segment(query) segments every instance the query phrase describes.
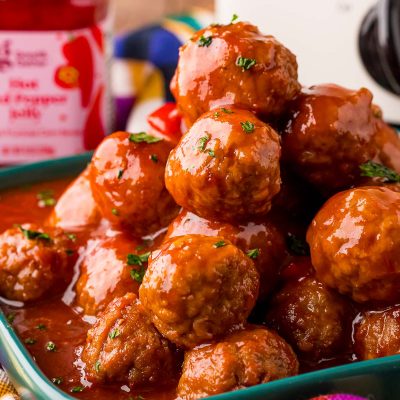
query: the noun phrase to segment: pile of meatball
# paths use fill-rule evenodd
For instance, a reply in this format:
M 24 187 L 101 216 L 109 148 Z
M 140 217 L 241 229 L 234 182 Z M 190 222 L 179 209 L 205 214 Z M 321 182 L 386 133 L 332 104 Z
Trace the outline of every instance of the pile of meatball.
M 168 382 L 178 375 L 177 397 L 184 400 L 195 399 L 296 375 L 300 365 L 311 365 L 341 354 L 356 354 L 358 361 L 400 353 L 400 287 L 400 185 L 400 141 L 395 131 L 385 123 L 369 89 L 350 90 L 330 83 L 303 88 L 298 81 L 296 57 L 272 36 L 263 36 L 255 26 L 244 22 L 233 22 L 227 25 L 214 24 L 198 32 L 180 50 L 179 64 L 170 86 L 185 127 L 179 143 L 160 137 L 154 129 L 139 133 L 116 132 L 99 145 L 87 170 L 67 189 L 47 223 L 54 229 L 68 230 L 79 225 L 94 230 L 106 222 L 115 233 L 99 239 L 94 236 L 88 243 L 76 287 L 76 301 L 85 314 L 95 315 L 98 321 L 90 328 L 82 355 L 88 379 L 93 383 L 122 382 L 135 388 Z M 0 294 L 11 299 L 33 301 L 44 295 L 59 270 L 68 270 L 60 241 L 29 240 L 21 229 L 14 228 L 0 235 Z M 162 242 L 148 254 L 138 254 L 127 267 L 126 255 L 146 238 L 168 228 Z M 373 171 L 389 172 L 390 177 Z M 365 166 L 374 170 L 366 175 Z

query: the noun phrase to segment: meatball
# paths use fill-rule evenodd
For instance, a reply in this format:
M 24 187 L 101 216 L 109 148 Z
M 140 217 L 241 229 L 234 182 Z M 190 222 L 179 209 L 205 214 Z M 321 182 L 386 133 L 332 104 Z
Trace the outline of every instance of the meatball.
M 372 104 L 372 94 L 365 88 L 355 91 L 334 85 L 318 85 L 305 90 L 293 103 L 291 116 L 284 130 L 283 139 L 283 159 L 308 181 L 324 192 L 330 193 L 357 183 L 360 177 L 360 165 L 370 160 L 374 160 L 382 162 L 389 167 L 400 164 L 396 157 L 400 155 L 400 142 L 393 130 L 383 123 L 377 110 Z
M 382 311 L 367 312 L 361 315 L 359 324 L 356 325 L 354 339 L 356 355 L 361 359 L 365 360 L 398 354 L 400 354 L 400 306 L 394 306 Z
M 263 300 L 271 290 L 276 282 L 279 270 L 287 257 L 285 242 L 283 236 L 274 223 L 267 220 L 263 222 L 251 222 L 241 225 L 235 225 L 208 220 L 197 216 L 183 209 L 178 216 L 170 225 L 165 239 L 190 234 L 200 234 L 208 236 L 221 236 L 231 242 L 245 253 L 252 254 L 253 260 L 260 275 L 260 292 L 259 297 Z
M 326 202 L 312 222 L 307 234 L 307 240 L 310 246 L 312 263 L 317 273 L 317 278 L 330 287 L 337 289 L 340 293 L 349 295 L 357 302 L 375 301 L 392 302 L 400 300 L 400 234 L 400 193 L 383 187 L 364 187 L 350 190 L 337 194 Z
M 147 385 L 151 383 L 161 384 L 173 376 L 175 364 L 175 352 L 169 343 L 160 335 L 152 324 L 148 316 L 134 294 L 129 293 L 122 297 L 113 300 L 101 314 L 92 328 L 88 331 L 86 343 L 82 355 L 82 359 L 85 363 L 87 376 L 90 381 L 98 383 L 109 382 L 122 382 L 134 387 Z
M 341 296 L 321 283 L 313 277 L 309 276 L 300 280 L 288 281 L 272 300 L 266 320 L 267 324 L 275 329 L 296 349 L 306 358 L 318 360 L 322 357 L 332 357 L 346 345 L 350 343 L 351 307 Z
M 277 334 L 263 327 L 250 327 L 246 329 L 232 333 L 219 342 L 198 347 L 186 353 L 182 373 L 178 386 L 178 398 L 185 400 L 198 399 L 225 392 L 239 389 L 295 375 L 298 373 L 299 365 L 295 354 L 289 345 Z
M 117 132 L 104 139 L 95 152 L 92 161 L 90 171 L 90 178 L 93 195 L 102 215 L 116 225 L 127 228 L 139 236 L 151 233 L 168 224 L 178 214 L 178 208 L 165 188 L 164 179 L 164 173 L 166 161 L 171 148 L 169 142 L 142 133 L 136 134 L 130 134 L 126 132 Z
M 240 22 L 235 24 L 223 25 L 213 25 L 197 32 L 190 41 L 181 47 L 177 69 L 171 83 L 171 90 L 177 102 L 178 107 L 189 127 L 202 114 L 217 106 L 230 105 L 236 105 L 253 110 L 267 118 L 273 118 L 282 113 L 288 101 L 294 98 L 300 92 L 300 85 L 297 80 L 297 64 L 295 56 L 272 36 L 265 36 L 260 33 L 258 28 L 248 23 Z
M 100 214 L 92 194 L 89 177 L 89 170 L 87 167 L 79 176 L 65 191 L 58 201 L 51 214 L 49 220 L 50 225 L 59 227 L 63 229 L 72 229 L 90 226 L 96 226 L 100 221 Z
M 178 204 L 201 217 L 226 221 L 233 221 L 265 215 L 271 209 L 271 200 L 280 191 L 280 168 L 279 164 L 280 152 L 279 136 L 270 126 L 257 119 L 251 112 L 234 108 L 219 108 L 202 116 L 183 137 L 178 145 L 170 154 L 166 168 L 166 186 Z
M 59 229 L 46 228 L 46 231 L 34 224 L 23 224 L 25 225 L 9 229 L 0 235 L 0 294 L 11 300 L 24 301 L 32 301 L 38 299 L 51 290 L 66 284 L 72 276 L 72 266 L 76 259 L 76 254 L 73 241 Z
M 95 239 L 88 242 L 81 266 L 81 274 L 76 286 L 77 301 L 77 305 L 81 307 L 86 314 L 95 315 L 100 311 L 104 310 L 108 303 L 114 298 L 122 296 L 129 292 L 137 294 L 147 263 L 131 256 L 136 255 L 147 254 L 146 249 L 137 252 L 139 242 L 126 233 L 119 232 L 110 237 Z
M 152 317 L 153 322 L 159 331 L 168 339 L 179 346 L 190 348 L 224 334 L 235 325 L 245 321 L 255 304 L 258 295 L 259 283 L 258 273 L 251 259 L 235 246 L 222 237 L 210 237 L 202 235 L 187 235 L 170 239 L 151 255 L 148 268 L 139 291 L 141 301 Z

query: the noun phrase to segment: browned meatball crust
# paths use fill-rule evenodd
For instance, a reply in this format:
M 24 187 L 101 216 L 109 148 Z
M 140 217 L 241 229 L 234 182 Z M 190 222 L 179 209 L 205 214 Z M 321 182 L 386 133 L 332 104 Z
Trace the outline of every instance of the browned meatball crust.
M 144 133 L 132 134 L 125 132 L 117 132 L 105 138 L 94 153 L 90 169 L 91 188 L 96 202 L 102 215 L 114 224 L 127 228 L 139 236 L 148 234 L 166 226 L 178 214 L 178 208 L 165 188 L 164 179 L 165 165 L 172 145 L 164 140 L 158 141 L 153 137 L 146 139 Z
M 24 224 L 23 226 L 11 228 L 0 235 L 0 294 L 11 300 L 26 301 L 37 300 L 49 291 L 66 284 L 72 275 L 72 266 L 76 258 L 76 253 L 74 243 L 64 232 L 59 229 L 46 228 L 45 230 L 35 224 Z
M 292 113 L 284 131 L 283 140 L 283 159 L 291 165 L 300 175 L 323 191 L 330 193 L 357 183 L 360 178 L 360 165 L 370 160 L 381 162 L 390 167 L 400 167 L 400 141 L 393 129 L 389 128 L 381 119 L 376 107 L 372 106 L 372 95 L 370 91 L 364 88 L 357 91 L 351 90 L 332 84 L 314 86 L 303 90 L 302 94 L 295 100 L 292 106 Z
M 139 291 L 141 301 L 150 314 L 157 329 L 168 339 L 179 346 L 190 348 L 224 334 L 235 325 L 245 321 L 255 304 L 259 288 L 259 276 L 252 260 L 227 240 L 221 237 L 210 237 L 202 235 L 187 235 L 170 239 L 151 255 L 147 271 Z
M 279 164 L 280 152 L 279 136 L 270 126 L 257 119 L 251 112 L 235 108 L 218 108 L 200 117 L 169 156 L 166 168 L 166 186 L 178 204 L 201 217 L 226 221 L 236 221 L 265 215 L 271 209 L 271 200 L 280 191 L 280 168 Z
M 134 294 L 128 293 L 123 297 L 117 298 L 110 303 L 94 325 L 88 332 L 86 343 L 82 355 L 82 359 L 86 364 L 86 372 L 89 379 L 93 382 L 119 382 L 128 383 L 131 387 L 141 386 L 153 383 L 161 384 L 172 377 L 174 372 L 175 356 L 174 351 L 170 345 L 157 331 Z
M 245 253 L 253 254 L 253 260 L 260 275 L 260 291 L 259 298 L 264 299 L 272 289 L 277 280 L 279 270 L 286 259 L 287 255 L 284 237 L 273 222 L 266 220 L 262 222 L 251 222 L 244 224 L 235 225 L 201 218 L 190 212 L 182 210 L 178 216 L 170 225 L 165 238 L 166 241 L 171 238 L 188 234 L 200 234 L 208 236 L 219 236 L 225 238 L 231 242 Z
M 321 283 L 313 277 L 306 277 L 300 280 L 289 281 L 284 286 L 272 299 L 266 319 L 267 324 L 273 328 L 304 356 L 311 359 L 318 360 L 322 357 L 331 357 L 350 343 L 350 326 L 352 311 L 351 306 L 338 294 Z
M 240 22 L 235 24 L 210 26 L 198 32 L 181 48 L 178 64 L 175 75 L 171 83 L 171 89 L 177 102 L 178 107 L 189 126 L 203 113 L 215 107 L 232 104 L 253 110 L 268 118 L 274 117 L 281 114 L 287 102 L 295 97 L 301 89 L 297 79 L 297 65 L 295 56 L 272 36 L 265 36 L 260 33 L 257 27 L 245 22 Z
M 271 381 L 295 375 L 298 373 L 299 365 L 295 354 L 289 345 L 279 336 L 274 332 L 262 327 L 252 327 L 244 330 L 232 333 L 219 342 L 214 344 L 204 345 L 189 351 L 185 355 L 182 374 L 178 387 L 178 398 L 184 400 L 198 399 Z
M 312 222 L 307 234 L 307 240 L 310 246 L 312 262 L 319 280 L 343 294 L 350 295 L 356 302 L 375 301 L 390 303 L 400 300 L 400 193 L 383 187 L 364 187 L 350 190 L 337 194 L 326 202 Z
M 393 355 L 400 354 L 400 306 L 394 306 L 381 311 L 376 311 L 363 313 L 360 317 L 360 322 L 356 325 L 354 338 L 355 352 L 360 359 L 365 360 Z

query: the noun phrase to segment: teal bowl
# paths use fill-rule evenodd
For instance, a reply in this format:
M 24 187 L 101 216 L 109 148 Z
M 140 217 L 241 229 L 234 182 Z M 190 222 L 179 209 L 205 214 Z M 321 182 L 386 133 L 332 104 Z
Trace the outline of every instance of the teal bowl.
M 212 397 L 214 400 L 305 400 L 311 397 L 329 393 L 348 393 L 367 397 L 372 400 L 393 400 L 400 399 L 400 355 L 368 361 L 360 362 L 309 373 L 268 383 L 237 391 Z M 73 400 L 71 396 L 61 391 L 48 380 L 40 370 L 27 351 L 2 312 L 0 310 L 0 361 L 23 400 Z M 26 184 L 75 175 L 82 171 L 90 160 L 91 154 L 86 154 L 0 170 L 0 190 Z

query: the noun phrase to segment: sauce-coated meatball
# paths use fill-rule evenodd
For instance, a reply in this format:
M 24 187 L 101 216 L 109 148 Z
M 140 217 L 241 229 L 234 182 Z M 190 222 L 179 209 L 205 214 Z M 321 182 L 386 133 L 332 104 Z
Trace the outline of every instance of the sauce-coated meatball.
M 180 56 L 175 75 L 171 83 L 171 88 L 180 109 L 189 127 L 203 113 L 215 107 L 232 104 L 253 110 L 267 117 L 274 117 L 282 113 L 287 102 L 296 96 L 300 90 L 300 86 L 297 80 L 297 65 L 295 56 L 272 36 L 263 36 L 256 27 L 248 23 L 239 22 L 235 24 L 210 26 L 196 33 L 180 50 Z
M 294 167 L 298 173 L 318 188 L 329 193 L 342 188 L 346 188 L 358 181 L 360 177 L 360 165 L 370 160 L 380 161 L 389 167 L 400 166 L 400 161 L 396 160 L 400 153 L 400 141 L 393 130 L 383 123 L 377 110 L 372 104 L 372 94 L 365 88 L 355 91 L 335 85 L 319 85 L 304 90 L 302 94 L 295 100 L 292 109 L 292 115 L 287 124 L 283 137 L 283 159 Z
M 134 294 L 129 293 L 122 297 L 113 300 L 99 317 L 93 327 L 89 330 L 85 346 L 82 355 L 82 359 L 86 364 L 86 372 L 89 379 L 94 382 L 119 382 L 128 383 L 131 387 L 141 386 L 153 383 L 161 384 L 173 376 L 175 360 L 174 351 L 169 343 L 156 330 L 142 306 Z
M 155 231 L 165 226 L 176 216 L 178 209 L 165 187 L 164 180 L 164 173 L 166 161 L 171 148 L 170 143 L 164 140 L 156 142 L 152 138 L 148 144 L 144 133 L 132 134 L 125 132 L 117 132 L 104 139 L 97 149 L 93 156 L 90 170 L 91 186 L 95 200 L 103 216 L 113 223 L 128 228 L 138 235 L 144 235 Z
M 381 311 L 368 312 L 361 315 L 361 321 L 356 325 L 354 339 L 355 350 L 358 357 L 363 360 L 371 359 L 398 354 L 400 354 L 400 306 L 395 306 Z
M 279 164 L 280 152 L 279 136 L 270 126 L 257 119 L 251 112 L 234 108 L 218 108 L 200 117 L 171 153 L 166 166 L 166 186 L 178 204 L 202 217 L 227 221 L 253 218 L 268 213 L 271 207 L 271 199 L 280 191 L 280 168 Z
M 374 301 L 392 302 L 400 299 L 400 194 L 387 188 L 381 187 L 364 187 L 350 190 L 337 194 L 326 202 L 314 219 L 307 233 L 307 240 L 310 246 L 312 263 L 317 273 L 318 279 L 343 294 L 351 295 L 356 302 Z
M 262 327 L 252 327 L 244 330 L 232 333 L 219 342 L 214 344 L 204 345 L 189 351 L 185 355 L 182 375 L 178 385 L 178 398 L 185 400 L 198 399 L 225 392 L 239 389 L 295 375 L 298 373 L 299 365 L 295 354 L 291 348 L 282 338 L 272 331 Z
M 149 260 L 149 265 L 139 292 L 142 303 L 149 312 L 156 327 L 164 336 L 177 345 L 190 348 L 224 334 L 235 325 L 245 321 L 255 304 L 258 295 L 259 283 L 259 276 L 252 260 L 239 249 L 222 237 L 210 237 L 202 235 L 187 235 L 171 239 L 163 244 L 160 249 L 153 252 Z
M 267 324 L 278 331 L 292 346 L 308 358 L 318 360 L 322 357 L 331 357 L 344 348 L 346 344 L 349 344 L 350 338 L 351 307 L 341 296 L 312 277 L 306 277 L 300 280 L 290 281 L 273 297 L 266 320 Z
M 76 254 L 72 240 L 59 229 L 46 228 L 45 230 L 33 224 L 25 224 L 22 226 L 13 228 L 6 231 L 0 235 L 0 294 L 11 300 L 30 301 L 38 299 L 46 293 L 60 285 L 65 285 L 72 274 L 72 267 Z
M 129 292 L 137 294 L 141 278 L 147 265 L 138 259 L 136 265 L 128 265 L 128 254 L 134 254 L 139 255 L 147 252 L 145 250 L 137 251 L 138 241 L 131 238 L 128 234 L 121 232 L 112 236 L 89 241 L 87 245 L 81 266 L 81 274 L 76 286 L 77 300 L 77 304 L 84 309 L 85 314 L 95 315 L 100 311 L 102 311 L 113 298 L 122 296 Z M 137 271 L 133 275 L 132 271 Z
M 49 218 L 50 225 L 59 227 L 63 229 L 69 229 L 81 228 L 89 226 L 96 226 L 100 221 L 101 216 L 92 194 L 89 177 L 89 168 L 86 168 L 79 176 L 65 191 L 59 199 L 52 213 Z
M 253 254 L 253 260 L 260 275 L 260 298 L 264 298 L 271 290 L 276 282 L 279 270 L 287 257 L 285 242 L 282 234 L 272 221 L 257 222 L 251 222 L 241 225 L 234 225 L 205 219 L 183 209 L 178 216 L 170 225 L 165 239 L 190 234 L 200 234 L 208 236 L 221 236 L 231 242 L 245 253 Z

